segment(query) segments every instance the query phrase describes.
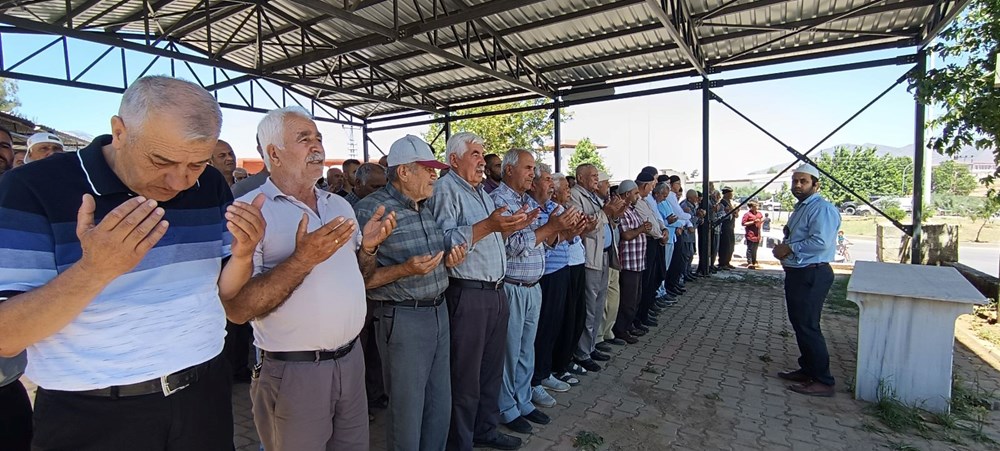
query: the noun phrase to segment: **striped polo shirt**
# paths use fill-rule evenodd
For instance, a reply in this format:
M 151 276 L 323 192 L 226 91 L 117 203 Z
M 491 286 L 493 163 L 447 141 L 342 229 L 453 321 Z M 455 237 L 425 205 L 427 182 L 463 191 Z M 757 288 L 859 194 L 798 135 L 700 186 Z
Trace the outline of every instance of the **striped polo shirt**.
M 67 327 L 29 347 L 26 376 L 45 389 L 79 391 L 133 383 L 156 378 L 209 360 L 221 352 L 225 333 L 225 314 L 218 295 L 217 283 L 223 259 L 229 255 L 232 237 L 225 227 L 224 211 L 233 197 L 220 173 L 210 166 L 202 173 L 195 185 L 168 201 L 159 203 L 170 225 L 165 235 L 134 269 L 112 281 Z M 61 154 L 8 171 L 0 183 L 0 300 L 43 286 L 80 259 L 81 247 L 76 234 L 76 218 L 83 194 L 92 194 L 96 201 L 95 222 L 134 195 L 112 171 L 101 149 L 112 142 L 107 134 L 78 152 Z

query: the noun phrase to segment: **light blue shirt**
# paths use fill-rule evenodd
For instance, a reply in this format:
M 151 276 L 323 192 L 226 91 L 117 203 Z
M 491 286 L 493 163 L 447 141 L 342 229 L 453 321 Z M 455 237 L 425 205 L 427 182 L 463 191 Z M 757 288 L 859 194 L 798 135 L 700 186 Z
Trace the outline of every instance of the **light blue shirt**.
M 656 205 L 658 211 L 663 220 L 664 225 L 668 231 L 668 244 L 675 243 L 677 238 L 675 231 L 683 225 L 684 221 L 678 219 L 672 224 L 668 223 L 667 218 L 672 214 L 679 217 L 673 210 L 669 201 L 665 199 L 665 200 Z M 668 197 L 672 196 L 671 193 Z
M 604 230 L 604 241 L 606 244 L 605 246 L 606 248 L 613 245 L 613 240 L 611 228 L 609 224 L 606 224 Z
M 489 233 L 478 241 L 473 241 L 473 225 L 487 218 L 496 208 L 494 201 L 484 190 L 482 183 L 474 187 L 452 171 L 436 181 L 432 195 L 425 204 L 431 211 L 444 232 L 445 244 L 448 249 L 459 244 L 468 244 L 466 260 L 455 268 L 448 268 L 449 277 L 492 282 L 502 279 L 507 265 L 506 247 L 500 232 Z
M 792 251 L 791 255 L 782 260 L 782 265 L 786 267 L 799 268 L 818 263 L 828 263 L 834 261 L 836 251 L 837 233 L 841 224 L 841 219 L 838 210 L 817 192 L 796 205 L 785 228 L 786 239 L 782 242 L 789 245 Z

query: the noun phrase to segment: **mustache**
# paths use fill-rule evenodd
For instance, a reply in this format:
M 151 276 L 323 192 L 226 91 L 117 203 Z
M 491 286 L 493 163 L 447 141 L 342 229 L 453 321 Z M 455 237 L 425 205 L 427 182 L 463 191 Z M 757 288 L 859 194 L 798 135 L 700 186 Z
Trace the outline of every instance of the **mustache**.
M 325 155 L 321 153 L 314 153 L 307 156 L 306 162 L 309 163 L 323 162 L 325 159 Z

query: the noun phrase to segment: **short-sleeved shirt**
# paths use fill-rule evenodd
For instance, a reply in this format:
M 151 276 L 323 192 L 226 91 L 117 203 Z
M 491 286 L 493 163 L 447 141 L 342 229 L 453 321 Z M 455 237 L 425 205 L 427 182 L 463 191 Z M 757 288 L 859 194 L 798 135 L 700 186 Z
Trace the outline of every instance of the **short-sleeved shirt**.
M 218 280 L 224 258 L 229 256 L 232 236 L 226 229 L 225 209 L 232 201 L 231 192 L 219 171 L 208 166 L 199 177 L 194 186 L 159 204 L 169 225 L 167 232 L 135 268 L 113 280 L 74 320 L 54 334 L 28 347 L 27 377 L 45 389 L 75 391 L 90 390 L 151 380 L 206 361 L 222 352 L 225 329 L 225 313 L 218 295 Z M 113 138 L 104 134 L 79 152 L 59 154 L 9 172 L 0 183 L 0 298 L 40 288 L 81 259 L 81 246 L 74 230 L 83 193 L 93 194 L 96 202 L 95 222 L 99 222 L 113 209 L 136 195 L 111 170 L 102 150 Z
M 760 212 L 755 214 L 749 211 L 742 217 L 741 224 L 745 224 L 748 222 L 753 222 L 749 225 L 744 225 L 745 232 L 745 236 L 748 241 L 756 243 L 760 242 L 760 225 L 753 221 L 764 218 Z
M 387 267 L 405 263 L 410 257 L 430 255 L 450 251 L 445 246 L 443 233 L 424 201 L 417 203 L 403 194 L 391 183 L 366 197 L 355 205 L 355 211 L 360 224 L 366 224 L 380 205 L 385 207 L 385 215 L 395 211 L 397 225 L 390 235 L 381 244 L 376 258 L 378 266 Z M 446 268 L 443 262 L 426 275 L 407 276 L 382 286 L 367 291 L 368 299 L 389 302 L 434 300 L 444 293 L 448 286 L 448 277 Z
M 507 280 L 525 283 L 533 283 L 539 280 L 544 273 L 545 265 L 545 245 L 537 242 L 535 231 L 544 224 L 539 215 L 533 222 L 526 227 L 513 233 L 507 237 L 506 244 L 507 261 L 506 276 Z M 504 215 L 510 215 L 524 207 L 529 211 L 540 208 L 531 196 L 525 193 L 518 194 L 503 181 L 500 186 L 490 194 L 497 207 L 508 206 Z
M 554 246 L 547 250 L 545 254 L 545 275 L 553 273 L 569 265 L 570 255 L 570 245 L 580 240 L 579 236 L 574 236 L 568 240 L 561 240 Z M 543 223 L 547 223 L 551 216 L 562 214 L 565 210 L 562 206 L 551 200 L 547 200 L 541 208 L 539 218 Z
M 473 225 L 487 218 L 496 208 L 493 199 L 485 192 L 481 183 L 474 187 L 455 172 L 450 171 L 435 183 L 433 193 L 427 203 L 444 233 L 446 246 L 450 248 L 462 244 L 468 245 L 467 256 L 463 263 L 453 268 L 448 268 L 449 276 L 462 279 L 496 282 L 503 278 L 506 265 L 506 252 L 503 238 L 499 232 L 489 233 L 477 242 L 473 241 Z
M 645 269 L 646 257 L 646 233 L 641 233 L 631 240 L 626 240 L 622 239 L 619 244 L 619 254 L 622 270 L 633 271 L 642 271 Z M 637 228 L 642 225 L 644 219 L 634 206 L 628 206 L 621 217 L 620 227 L 623 232 Z
M 326 260 L 315 266 L 283 304 L 266 315 L 252 320 L 255 344 L 263 350 L 273 352 L 331 350 L 347 344 L 360 334 L 366 313 L 366 304 L 364 282 L 357 260 L 357 251 L 361 245 L 361 229 L 364 225 L 359 225 L 349 244 L 345 244 Z M 340 216 L 356 221 L 354 210 L 341 196 L 314 188 L 318 213 L 302 202 L 283 193 L 270 178 L 260 187 L 239 199 L 248 203 L 259 193 L 264 193 L 267 198 L 261 210 L 267 225 L 265 233 L 254 254 L 254 275 L 269 271 L 287 259 L 294 250 L 298 225 L 304 213 L 308 216 L 307 232 L 312 232 Z

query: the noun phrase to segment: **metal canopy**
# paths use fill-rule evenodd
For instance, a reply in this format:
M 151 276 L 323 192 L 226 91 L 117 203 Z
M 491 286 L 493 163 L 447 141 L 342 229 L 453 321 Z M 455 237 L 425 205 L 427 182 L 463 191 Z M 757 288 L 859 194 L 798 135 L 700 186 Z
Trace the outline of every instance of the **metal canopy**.
M 0 0 L 0 33 L 31 33 L 61 36 L 66 60 L 66 80 L 55 80 L 13 70 L 9 59 L 0 60 L 0 76 L 73 85 L 80 79 L 71 75 L 66 37 L 100 43 L 116 49 L 137 51 L 224 70 L 225 77 L 201 84 L 214 91 L 249 85 L 251 94 L 244 109 L 261 110 L 253 104 L 253 85 L 264 79 L 313 102 L 312 109 L 335 110 L 328 120 L 356 125 L 411 111 L 446 113 L 476 104 L 495 104 L 507 99 L 557 99 L 566 94 L 646 81 L 710 74 L 730 69 L 776 64 L 800 59 L 924 44 L 964 7 L 965 0 L 381 0 Z M 131 78 L 122 73 L 122 85 Z M 104 91 L 125 89 L 105 86 Z

